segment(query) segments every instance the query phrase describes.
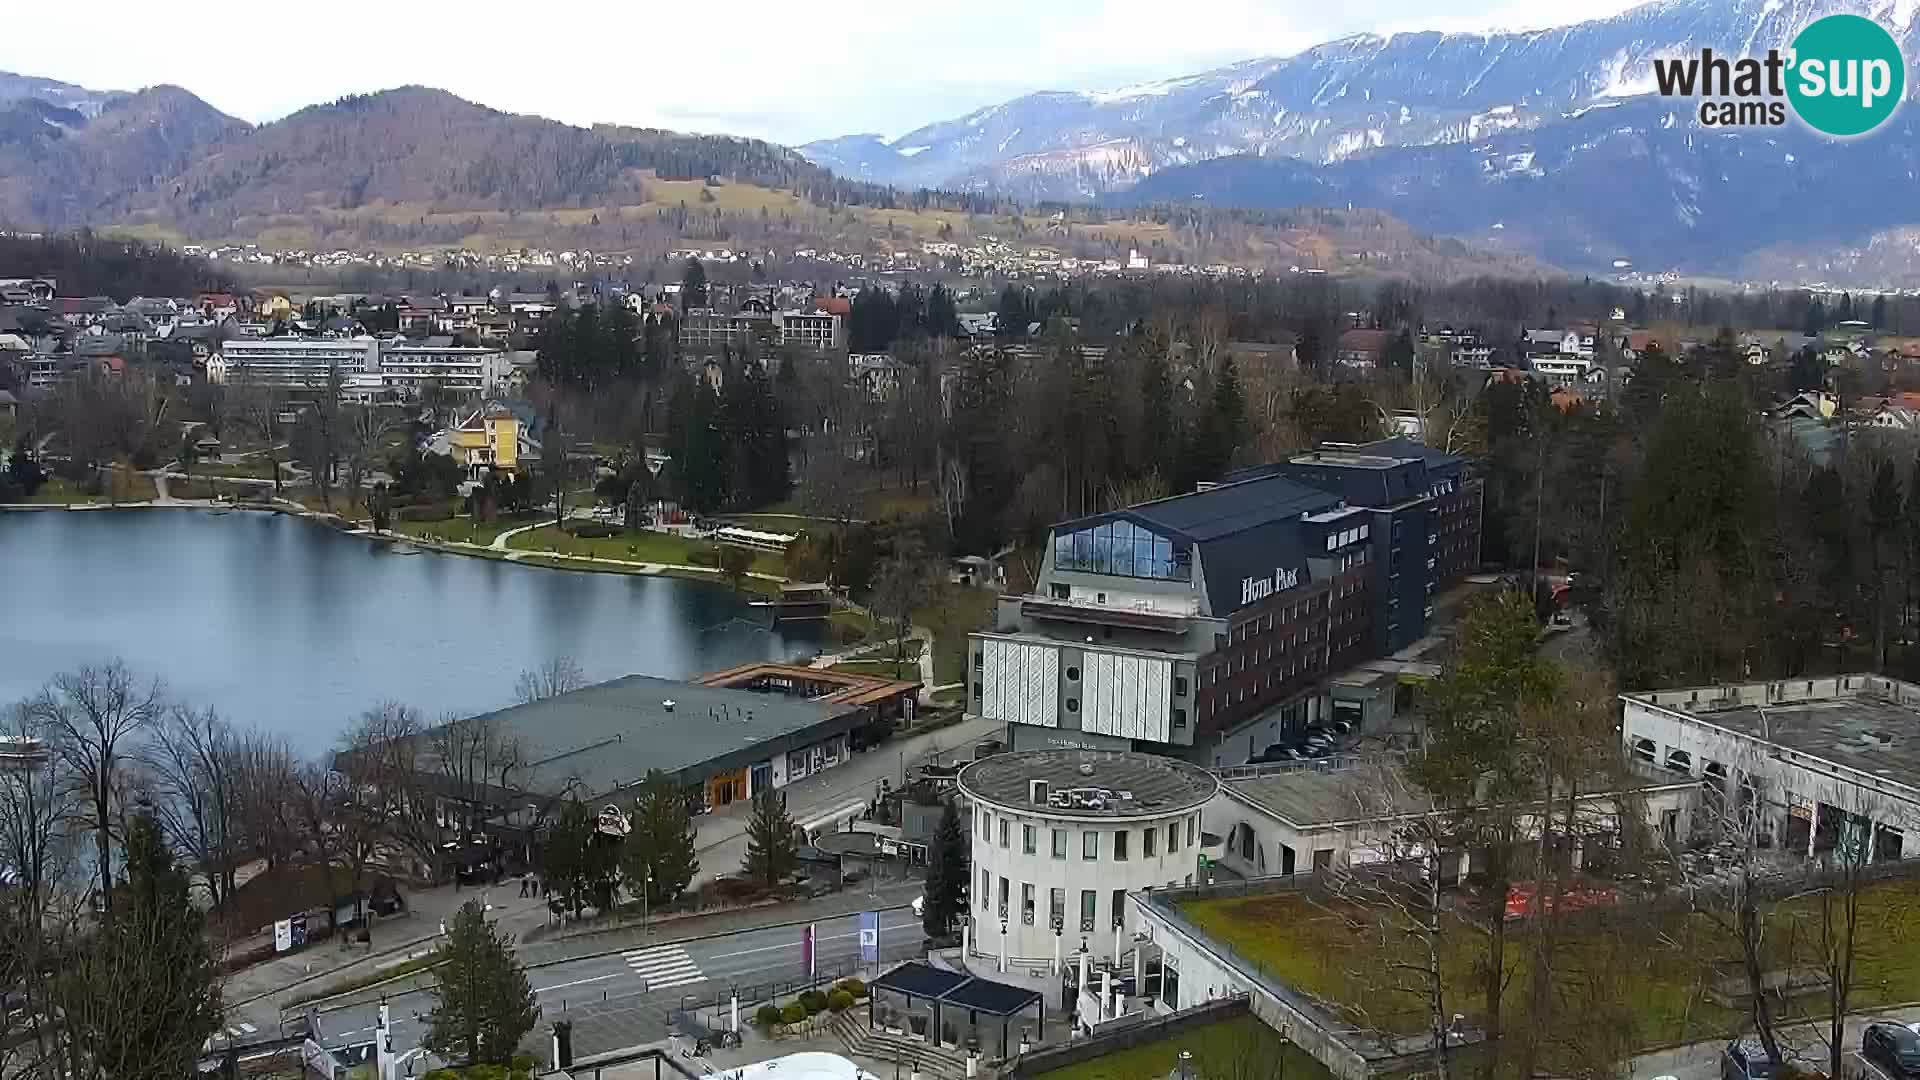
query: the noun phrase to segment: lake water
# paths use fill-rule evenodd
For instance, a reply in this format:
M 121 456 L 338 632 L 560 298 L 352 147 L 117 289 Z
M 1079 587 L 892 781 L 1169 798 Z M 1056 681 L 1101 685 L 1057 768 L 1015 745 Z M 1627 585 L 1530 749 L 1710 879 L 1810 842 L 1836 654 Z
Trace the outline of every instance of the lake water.
M 431 552 L 401 553 L 392 543 L 344 534 L 298 518 L 262 513 L 179 510 L 0 513 L 0 705 L 33 694 L 56 672 L 117 657 L 137 673 L 162 677 L 171 696 L 198 706 L 212 705 L 231 720 L 283 734 L 309 753 L 334 745 L 358 713 L 388 699 L 409 703 L 432 719 L 447 713 L 472 714 L 512 703 L 518 673 L 557 656 L 572 657 L 592 682 L 634 673 L 680 678 L 752 660 L 809 657 L 819 648 L 806 630 L 771 632 L 767 614 L 752 610 L 726 586 L 678 579 L 557 570 Z

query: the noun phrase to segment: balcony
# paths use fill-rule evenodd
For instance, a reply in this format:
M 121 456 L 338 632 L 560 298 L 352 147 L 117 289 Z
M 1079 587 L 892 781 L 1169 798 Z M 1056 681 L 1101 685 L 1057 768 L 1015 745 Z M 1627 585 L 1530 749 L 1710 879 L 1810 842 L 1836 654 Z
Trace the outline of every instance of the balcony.
M 1044 620 L 1119 627 L 1171 634 L 1185 634 L 1190 624 L 1189 617 L 1181 614 L 1129 607 L 1085 604 L 1030 595 L 1022 600 L 1021 611 L 1024 616 Z

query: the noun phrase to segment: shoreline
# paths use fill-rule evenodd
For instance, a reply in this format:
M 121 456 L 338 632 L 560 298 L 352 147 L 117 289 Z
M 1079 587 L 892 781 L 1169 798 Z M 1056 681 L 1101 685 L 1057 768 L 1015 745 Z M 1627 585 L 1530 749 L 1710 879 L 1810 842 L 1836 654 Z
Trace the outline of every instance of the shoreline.
M 435 540 L 395 531 L 378 532 L 343 517 L 285 501 L 262 503 L 170 499 L 121 502 L 29 503 L 0 503 L 0 514 L 64 511 L 86 513 L 141 510 L 188 510 L 277 514 L 302 519 L 342 534 L 390 544 L 408 544 L 420 550 L 552 570 L 621 575 L 635 577 L 663 577 L 727 587 L 720 569 L 689 564 L 643 562 L 525 549 L 498 548 L 455 541 Z M 750 571 L 746 577 L 755 581 L 782 584 L 789 579 Z M 743 587 L 738 593 L 766 596 L 765 592 Z

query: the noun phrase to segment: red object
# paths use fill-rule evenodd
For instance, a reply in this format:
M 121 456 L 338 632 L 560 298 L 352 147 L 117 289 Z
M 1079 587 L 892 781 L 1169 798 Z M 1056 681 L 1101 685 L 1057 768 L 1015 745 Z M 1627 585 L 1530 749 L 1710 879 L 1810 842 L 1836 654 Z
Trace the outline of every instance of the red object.
M 1509 889 L 1506 900 L 1504 916 L 1508 920 L 1522 919 L 1538 912 L 1551 914 L 1556 907 L 1561 911 L 1570 912 L 1619 903 L 1619 897 L 1616 889 L 1571 883 L 1562 889 L 1557 904 L 1550 898 L 1537 898 L 1538 886 L 1535 881 L 1515 882 Z

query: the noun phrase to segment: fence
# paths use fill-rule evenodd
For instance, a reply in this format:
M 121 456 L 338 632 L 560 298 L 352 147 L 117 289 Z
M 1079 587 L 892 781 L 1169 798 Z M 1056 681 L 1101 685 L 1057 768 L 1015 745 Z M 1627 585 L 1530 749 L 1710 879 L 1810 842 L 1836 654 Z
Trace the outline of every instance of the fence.
M 1008 1071 L 1002 1074 L 1003 1080 L 1023 1080 L 1175 1035 L 1188 1030 L 1249 1014 L 1248 999 L 1243 995 L 1208 1002 L 1144 1022 L 1039 1050 L 1018 1059 Z
M 730 1008 L 732 996 L 736 993 L 743 1011 L 751 1004 L 776 1001 L 812 989 L 821 989 L 848 977 L 862 976 L 868 966 L 856 956 L 819 964 L 813 975 L 753 984 L 738 985 L 715 990 L 711 1000 L 703 995 L 683 994 L 680 1007 L 684 1012 L 708 1008 L 724 1011 Z

